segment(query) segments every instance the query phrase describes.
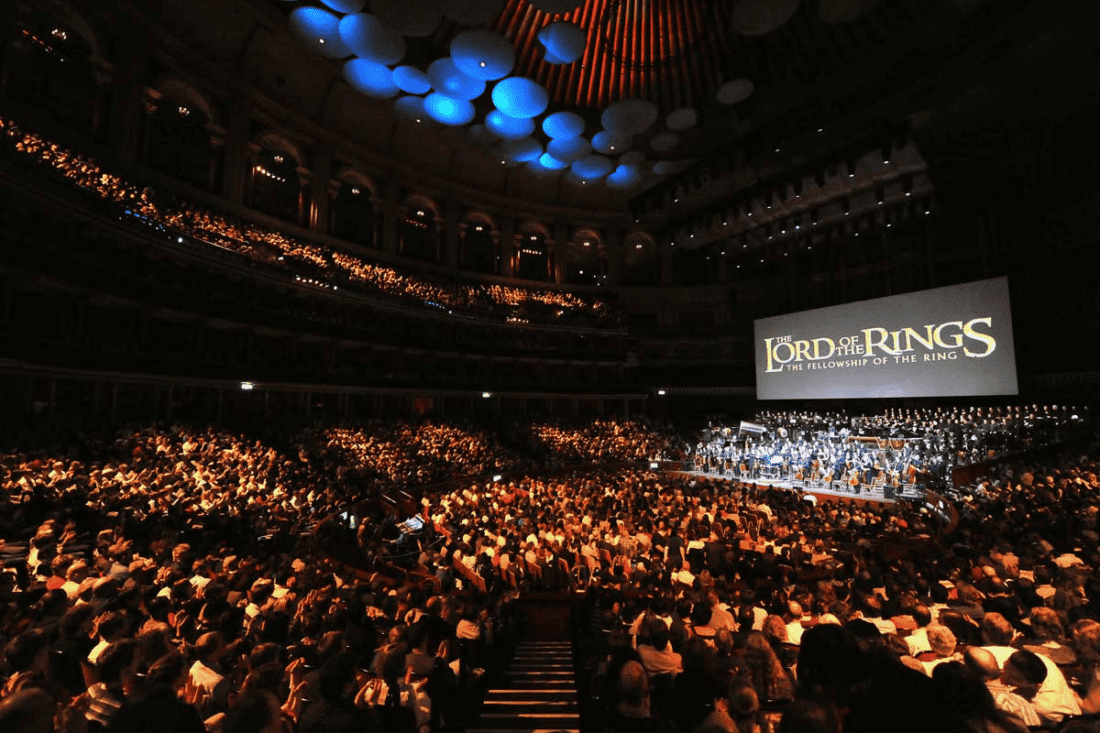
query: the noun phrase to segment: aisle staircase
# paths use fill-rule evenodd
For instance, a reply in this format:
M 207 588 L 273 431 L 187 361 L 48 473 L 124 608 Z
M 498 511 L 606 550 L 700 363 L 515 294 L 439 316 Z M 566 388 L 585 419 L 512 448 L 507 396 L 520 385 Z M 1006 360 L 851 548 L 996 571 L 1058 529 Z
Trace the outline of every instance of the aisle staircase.
M 580 733 L 580 720 L 575 681 L 571 641 L 525 641 L 520 643 L 501 683 L 487 692 L 478 720 L 466 733 L 549 733 L 554 730 L 569 733 Z

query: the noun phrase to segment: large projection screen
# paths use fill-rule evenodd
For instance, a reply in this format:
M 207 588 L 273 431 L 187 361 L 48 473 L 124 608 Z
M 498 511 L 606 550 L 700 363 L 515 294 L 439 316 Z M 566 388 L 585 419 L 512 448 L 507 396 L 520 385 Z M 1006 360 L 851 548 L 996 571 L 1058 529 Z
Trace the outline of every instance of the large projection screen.
M 998 278 L 756 320 L 753 328 L 758 400 L 1006 395 L 1016 395 L 1018 391 L 1007 278 Z

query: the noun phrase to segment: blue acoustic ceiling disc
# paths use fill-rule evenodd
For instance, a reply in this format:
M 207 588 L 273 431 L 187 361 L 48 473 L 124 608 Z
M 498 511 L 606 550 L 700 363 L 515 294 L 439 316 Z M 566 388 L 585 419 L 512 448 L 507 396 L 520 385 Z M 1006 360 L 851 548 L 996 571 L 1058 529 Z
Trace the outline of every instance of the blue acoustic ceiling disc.
M 366 4 L 366 0 L 321 0 L 325 5 L 334 10 L 342 14 L 357 13 L 362 11 Z
M 583 56 L 587 40 L 585 31 L 572 23 L 560 21 L 543 27 L 537 34 L 538 39 L 545 47 L 547 57 L 553 57 L 559 63 L 573 63 Z
M 353 88 L 369 97 L 389 99 L 398 94 L 399 89 L 393 81 L 390 69 L 384 65 L 364 59 L 354 58 L 345 63 L 343 70 L 344 77 Z
M 405 55 L 405 43 L 402 35 L 370 13 L 357 13 L 343 17 L 340 21 L 339 29 L 341 40 L 358 56 L 388 66 L 398 63 Z
M 571 163 L 592 153 L 592 146 L 587 139 L 580 137 L 568 138 L 552 139 L 547 146 L 547 152 L 558 160 Z
M 303 6 L 294 9 L 289 16 L 289 23 L 292 30 L 309 48 L 322 55 L 331 58 L 345 58 L 353 54 L 342 40 L 339 31 L 340 20 L 332 13 L 321 8 Z
M 605 131 L 601 131 L 594 136 L 592 140 L 593 148 L 602 153 L 610 155 L 616 155 L 627 151 L 631 146 L 632 140 L 629 136 Z
M 483 94 L 486 86 L 485 81 L 467 75 L 461 72 L 450 57 L 442 57 L 433 62 L 428 68 L 427 75 L 436 91 L 457 99 L 471 100 L 475 99 Z
M 535 127 L 533 120 L 525 118 L 518 118 L 510 117 L 497 110 L 493 110 L 486 114 L 485 125 L 491 132 L 499 137 L 507 139 L 517 139 L 529 136 L 534 131 Z
M 520 162 L 525 162 L 534 160 L 540 157 L 543 153 L 542 145 L 538 141 L 531 137 L 525 137 L 513 140 L 503 140 L 499 147 L 502 157 L 509 161 Z
M 419 95 L 428 93 L 432 89 L 432 85 L 429 79 L 425 73 L 413 66 L 404 65 L 396 67 L 392 72 L 392 78 L 397 87 L 406 93 Z
M 549 96 L 546 89 L 530 79 L 522 77 L 509 77 L 497 83 L 494 87 L 492 93 L 492 100 L 497 109 L 509 116 L 519 118 L 532 118 L 545 111 L 549 103 Z
M 452 98 L 438 92 L 427 95 L 424 101 L 424 107 L 429 116 L 440 123 L 452 126 L 459 126 L 464 125 L 472 121 L 475 115 L 475 111 L 472 103 L 466 100 Z
M 547 170 L 561 170 L 567 167 L 568 163 L 558 160 L 548 153 L 545 153 L 538 158 L 538 164 L 543 168 Z
M 584 132 L 585 122 L 581 116 L 572 112 L 563 111 L 550 114 L 543 120 L 542 129 L 550 138 L 570 138 L 579 136 Z
M 484 80 L 495 80 L 503 78 L 511 72 L 515 64 L 515 50 L 511 42 L 499 34 L 483 29 L 472 29 L 458 34 L 451 43 L 451 57 L 459 70 L 471 77 Z
M 591 180 L 601 178 L 611 172 L 615 166 L 613 162 L 604 156 L 598 155 L 590 155 L 577 161 L 572 164 L 572 170 L 580 177 Z

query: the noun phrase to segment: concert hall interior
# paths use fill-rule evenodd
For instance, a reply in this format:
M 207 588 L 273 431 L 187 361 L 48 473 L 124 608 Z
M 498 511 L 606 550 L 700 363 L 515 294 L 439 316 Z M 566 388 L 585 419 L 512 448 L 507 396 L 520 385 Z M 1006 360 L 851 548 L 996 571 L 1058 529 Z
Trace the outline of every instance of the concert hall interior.
M 1088 3 L 1050 0 L 13 0 L 0 9 L 0 731 L 547 733 L 858 733 L 865 730 L 1095 733 L 1100 709 L 1100 507 L 1097 342 L 1100 319 L 1095 253 L 1100 221 L 1100 67 Z

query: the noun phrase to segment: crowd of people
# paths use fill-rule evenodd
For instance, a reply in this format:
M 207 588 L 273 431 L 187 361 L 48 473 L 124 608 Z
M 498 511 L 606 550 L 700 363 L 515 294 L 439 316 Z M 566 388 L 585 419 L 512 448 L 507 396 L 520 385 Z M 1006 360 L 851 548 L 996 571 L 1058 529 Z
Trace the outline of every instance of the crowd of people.
M 189 202 L 181 201 L 103 169 L 96 161 L 27 130 L 9 119 L 0 118 L 0 132 L 7 150 L 52 171 L 132 221 L 138 221 L 170 239 L 193 244 L 219 247 L 263 264 L 281 268 L 298 279 L 330 289 L 342 286 L 368 294 L 381 295 L 424 307 L 444 308 L 468 315 L 505 318 L 519 314 L 527 321 L 535 320 L 582 319 L 598 323 L 607 322 L 614 316 L 606 301 L 561 291 L 456 281 L 446 282 L 396 270 L 347 253 L 305 242 L 272 229 L 240 221 Z
M 90 433 L 35 451 L 26 448 L 0 456 L 0 681 L 0 730 L 420 731 L 461 729 L 480 677 L 514 625 L 514 601 L 529 588 L 585 589 L 586 629 L 578 644 L 588 690 L 586 719 L 613 731 L 859 730 L 884 727 L 1022 731 L 1100 712 L 1100 533 L 1100 483 L 1092 444 L 1073 454 L 1026 455 L 1005 464 L 960 503 L 959 526 L 946 538 L 942 516 L 922 503 L 822 502 L 724 479 L 595 465 L 608 459 L 645 460 L 674 436 L 668 427 L 603 419 L 569 427 L 536 423 L 496 430 L 441 421 L 310 428 L 281 439 L 248 437 L 221 429 L 152 425 L 99 437 Z M 416 488 L 446 477 L 451 481 L 417 495 L 417 525 L 399 527 L 376 500 L 387 490 Z M 353 535 L 367 558 L 355 568 L 331 559 L 330 551 Z M 906 701 L 929 701 L 903 721 L 896 716 Z M 341 519 L 360 506 L 357 527 Z M 389 562 L 400 547 L 409 560 Z

